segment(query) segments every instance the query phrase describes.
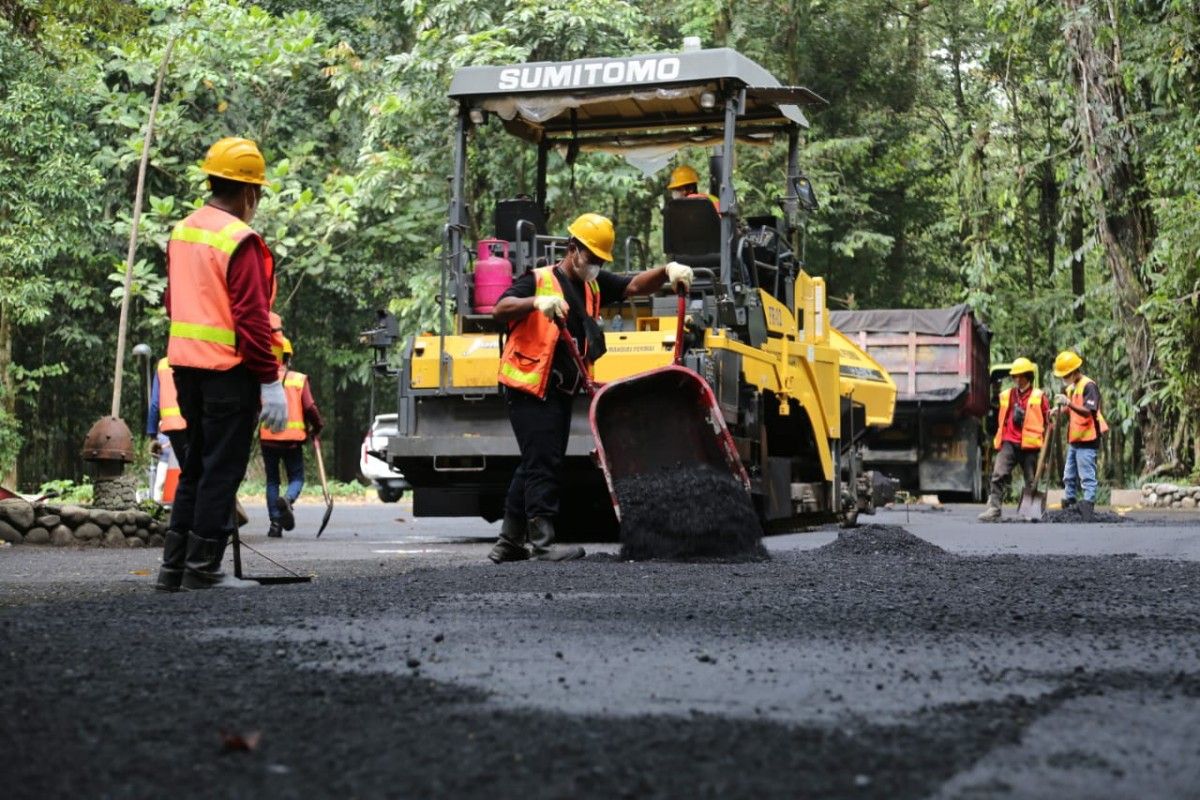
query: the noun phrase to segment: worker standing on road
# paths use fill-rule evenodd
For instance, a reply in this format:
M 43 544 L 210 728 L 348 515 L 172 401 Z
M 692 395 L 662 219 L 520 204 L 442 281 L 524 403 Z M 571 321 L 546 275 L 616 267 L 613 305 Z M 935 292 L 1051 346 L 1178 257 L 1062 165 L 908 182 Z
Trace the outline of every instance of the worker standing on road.
M 1064 410 L 1068 416 L 1068 447 L 1063 477 L 1064 487 L 1063 509 L 1077 505 L 1084 521 L 1092 520 L 1097 491 L 1097 457 L 1101 435 L 1108 431 L 1108 425 L 1102 413 L 1101 395 L 1096 382 L 1081 373 L 1082 358 L 1074 351 L 1062 351 L 1055 359 L 1054 374 L 1065 381 L 1064 392 L 1056 397 L 1055 403 L 1061 414 Z
M 1011 474 L 1017 467 L 1021 468 L 1026 487 L 1033 487 L 1038 456 L 1045 439 L 1047 422 L 1050 410 L 1048 401 L 1041 389 L 1032 386 L 1036 368 L 1030 359 L 1021 356 L 1012 363 L 1009 373 L 1017 384 L 1001 394 L 997 429 L 993 442 L 997 455 L 993 467 L 987 508 L 977 518 L 982 521 L 998 521 L 1002 515 L 1001 502 L 1011 480 Z
M 273 259 L 263 239 L 250 226 L 266 183 L 265 162 L 254 141 L 225 137 L 211 146 L 200 169 L 209 175 L 209 201 L 173 228 L 167 250 L 168 282 L 165 303 L 171 321 L 167 360 L 172 368 L 182 417 L 187 421 L 187 451 L 167 533 L 157 588 L 164 591 L 258 585 L 226 576 L 220 567 L 233 526 L 237 489 L 245 474 L 256 417 L 275 430 L 283 430 L 287 419 L 287 401 L 271 349 L 269 313 L 275 290 Z
M 718 213 L 721 207 L 718 198 L 710 194 L 703 194 L 698 192 L 699 176 L 695 169 L 687 165 L 681 165 L 672 170 L 668 183 L 668 188 L 672 199 L 696 198 L 701 197 L 709 199 L 713 204 Z
M 628 297 L 653 293 L 667 283 L 689 289 L 693 276 L 691 268 L 674 262 L 631 277 L 615 275 L 600 268 L 611 260 L 615 233 L 612 221 L 596 213 L 584 213 L 568 226 L 569 239 L 565 257 L 553 266 L 537 268 L 519 278 L 500 298 L 493 312 L 494 319 L 507 325 L 508 335 L 500 361 L 499 382 L 503 384 L 509 416 L 522 456 L 506 495 L 504 518 L 498 541 L 488 556 L 495 563 L 528 559 L 559 561 L 580 558 L 585 554 L 581 547 L 555 547 L 555 520 L 559 513 L 559 479 L 568 442 L 574 397 L 583 391 L 583 378 L 560 339 L 558 321 L 562 321 L 589 366 L 604 353 L 604 335 L 598 324 L 602 305 L 621 302 Z
M 277 433 L 264 424 L 260 431 L 260 442 L 266 481 L 266 499 L 270 524 L 267 537 L 280 538 L 283 530 L 290 531 L 294 529 L 295 523 L 292 507 L 304 486 L 304 445 L 309 438 L 318 436 L 325 425 L 312 394 L 308 377 L 303 373 L 291 369 L 290 364 L 293 354 L 291 341 L 282 336 L 280 346 L 282 362 L 278 373 L 287 398 L 288 414 L 286 428 Z M 287 486 L 285 493 L 281 494 L 280 464 L 286 472 Z
M 162 454 L 162 445 L 159 439 L 160 433 L 167 439 L 171 452 L 180 466 L 186 461 L 187 444 L 186 422 L 183 418 L 179 407 L 173 374 L 167 358 L 164 357 L 158 361 L 152 383 L 146 433 L 150 440 L 150 455 L 157 460 Z

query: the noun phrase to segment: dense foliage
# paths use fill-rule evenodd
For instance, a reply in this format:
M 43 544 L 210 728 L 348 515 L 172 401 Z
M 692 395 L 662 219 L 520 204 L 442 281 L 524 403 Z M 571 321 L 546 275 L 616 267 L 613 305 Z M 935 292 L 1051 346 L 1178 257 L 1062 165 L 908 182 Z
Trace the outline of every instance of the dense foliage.
M 88 425 L 108 409 L 120 284 L 137 166 L 153 82 L 168 40 L 178 36 L 157 121 L 140 234 L 130 341 L 164 347 L 164 246 L 169 226 L 204 196 L 199 160 L 210 141 L 225 135 L 246 135 L 262 143 L 273 184 L 255 221 L 279 257 L 280 311 L 329 419 L 336 474 L 351 478 L 373 399 L 367 360 L 355 336 L 378 308 L 391 307 L 407 332 L 429 327 L 436 315 L 437 240 L 446 212 L 452 118 L 444 90 L 459 65 L 561 59 L 674 49 L 686 34 L 749 54 L 785 82 L 807 85 L 830 100 L 805 138 L 804 164 L 824 202 L 807 229 L 809 269 L 828 278 L 837 302 L 852 307 L 925 306 L 968 301 L 984 314 L 995 333 L 994 358 L 1026 354 L 1047 365 L 1060 348 L 1078 347 L 1103 387 L 1114 428 L 1104 459 L 1118 481 L 1153 472 L 1180 474 L 1200 467 L 1200 16 L 1190 0 L 843 0 L 679 0 L 402 0 L 107 0 L 0 0 L 0 467 L 29 487 L 52 477 L 79 477 L 77 450 Z M 621 230 L 653 242 L 664 173 L 649 177 L 612 156 L 584 156 L 571 167 L 551 156 L 551 225 L 589 208 L 613 215 Z M 486 224 L 495 199 L 532 189 L 535 159 L 492 123 L 475 136 L 470 193 L 472 220 Z M 764 209 L 779 190 L 780 153 L 740 152 L 740 189 L 746 207 Z M 140 421 L 139 393 L 125 391 L 124 418 Z

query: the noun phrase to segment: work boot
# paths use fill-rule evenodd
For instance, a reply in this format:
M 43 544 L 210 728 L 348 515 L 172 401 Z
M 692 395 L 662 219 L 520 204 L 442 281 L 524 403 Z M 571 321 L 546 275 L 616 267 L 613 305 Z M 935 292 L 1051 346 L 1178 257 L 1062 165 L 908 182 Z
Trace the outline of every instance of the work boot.
M 1092 522 L 1094 519 L 1094 501 L 1083 500 L 1078 503 L 1078 508 L 1081 519 L 1085 522 Z
M 240 579 L 222 572 L 221 568 L 226 542 L 220 540 L 201 538 L 193 533 L 188 535 L 187 544 L 186 567 L 181 586 L 185 590 L 204 590 L 214 588 L 244 588 L 257 587 L 259 583 Z
M 1066 511 L 1073 508 L 1078 504 L 1075 498 L 1064 498 L 1061 504 L 1062 511 Z
M 276 522 L 271 522 L 267 534 L 268 538 L 282 538 L 282 531 L 280 525 Z
M 168 530 L 164 538 L 163 555 L 163 561 L 159 571 L 155 588 L 160 591 L 175 592 L 180 590 L 185 568 L 187 534 L 178 532 L 174 530 Z
M 530 554 L 524 543 L 527 537 L 527 527 L 524 521 L 506 514 L 503 520 L 499 535 L 498 541 L 489 553 L 488 557 L 493 563 L 498 563 L 526 560 Z
M 1002 513 L 1001 505 L 999 497 L 993 495 L 989 497 L 987 507 L 982 513 L 978 515 L 977 520 L 985 522 L 994 522 L 1002 518 Z
M 535 560 L 559 562 L 578 559 L 584 557 L 585 553 L 584 548 L 577 546 L 564 546 L 554 545 L 555 533 L 553 522 L 547 518 L 534 518 L 529 521 L 529 537 L 532 551 L 530 556 Z
M 294 515 L 291 502 L 284 496 L 279 496 L 276 500 L 275 506 L 279 515 L 278 522 L 283 530 L 290 531 L 294 529 L 295 525 Z

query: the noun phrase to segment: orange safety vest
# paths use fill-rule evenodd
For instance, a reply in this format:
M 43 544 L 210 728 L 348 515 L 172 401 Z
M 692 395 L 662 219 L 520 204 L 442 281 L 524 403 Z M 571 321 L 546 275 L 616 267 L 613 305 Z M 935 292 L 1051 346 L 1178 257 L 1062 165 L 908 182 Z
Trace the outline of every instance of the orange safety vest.
M 1090 414 L 1078 414 L 1072 409 L 1068 408 L 1069 419 L 1068 436 L 1069 443 L 1085 442 L 1095 440 L 1099 434 L 1107 433 L 1109 427 L 1103 415 L 1098 408 L 1094 417 Z M 1087 385 L 1095 382 L 1085 376 L 1080 376 L 1074 386 L 1070 396 L 1073 404 L 1082 406 L 1084 391 Z
M 720 203 L 717 197 L 711 194 L 699 193 L 693 193 L 684 196 L 689 199 L 696 198 L 704 198 L 710 200 L 713 204 L 715 209 L 719 214 L 720 210 Z
M 307 436 L 303 413 L 303 391 L 308 378 L 305 374 L 280 367 L 280 375 L 288 405 L 288 417 L 286 426 L 283 431 L 276 433 L 264 424 L 260 429 L 260 440 L 268 442 L 278 441 L 283 442 L 304 442 Z
M 533 311 L 510 327 L 500 363 L 498 379 L 501 384 L 530 393 L 540 398 L 544 397 L 559 333 L 559 327 L 539 312 Z M 535 296 L 556 296 L 563 299 L 562 288 L 552 266 L 534 269 Z M 585 303 L 592 318 L 598 320 L 600 316 L 600 290 L 596 280 L 585 284 Z M 589 378 L 592 373 L 592 364 L 588 362 Z
M 1021 449 L 1040 449 L 1043 444 L 1046 424 L 1042 406 L 1043 391 L 1035 386 L 1031 391 L 1027 404 L 1025 417 L 1021 429 Z M 1000 398 L 999 423 L 994 439 L 994 447 L 999 451 L 1003 442 L 1003 434 L 1011 404 L 1012 393 L 1018 390 L 1014 387 L 1002 393 Z
M 227 370 L 241 363 L 227 283 L 227 272 L 232 254 L 243 240 L 251 237 L 262 253 L 267 278 L 271 285 L 271 303 L 275 293 L 273 259 L 261 237 L 243 221 L 224 211 L 206 204 L 176 225 L 168 243 L 168 284 L 170 288 L 170 337 L 167 350 L 169 363 L 174 367 L 190 367 L 214 370 Z
M 271 340 L 270 344 L 271 350 L 278 364 L 283 365 L 284 348 L 283 343 L 284 342 L 282 322 L 280 316 L 272 310 L 269 314 L 269 320 L 271 331 Z
M 173 378 L 173 373 L 167 357 L 160 359 L 157 365 L 157 374 L 159 381 L 159 430 L 164 433 L 183 430 L 187 428 L 186 420 L 182 416 L 178 401 L 176 389 Z

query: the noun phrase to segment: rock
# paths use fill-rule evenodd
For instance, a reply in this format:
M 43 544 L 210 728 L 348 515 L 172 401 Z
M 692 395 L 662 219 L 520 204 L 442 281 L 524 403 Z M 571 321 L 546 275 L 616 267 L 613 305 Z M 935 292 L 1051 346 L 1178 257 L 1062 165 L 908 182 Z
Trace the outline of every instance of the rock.
M 96 548 L 100 547 L 102 543 L 101 539 L 97 538 L 79 542 L 80 544 L 86 547 Z
M 42 503 L 35 503 L 35 510 L 40 515 L 59 515 L 61 512 L 61 506 L 56 504 Z
M 144 541 L 148 540 L 150 535 L 148 530 L 144 528 L 137 528 L 135 532 L 135 536 L 140 539 Z
M 103 532 L 99 525 L 89 521 L 90 522 L 84 522 L 76 527 L 74 534 L 77 539 L 84 541 L 98 540 L 102 537 Z
M 59 513 L 63 520 L 68 525 L 73 526 L 81 524 L 88 521 L 88 512 L 85 508 L 74 505 L 67 505 L 60 508 Z
M 1146 484 L 1141 488 L 1141 492 L 1143 496 L 1147 496 L 1151 495 L 1154 491 L 1153 485 Z
M 126 547 L 125 536 L 120 526 L 112 525 L 107 531 L 104 537 L 104 546 L 109 547 Z
M 143 540 L 135 536 L 126 537 L 126 546 L 133 548 L 143 548 L 147 545 Z
M 24 541 L 27 544 L 48 544 L 50 541 L 50 533 L 45 527 L 34 527 L 25 534 Z
M 6 521 L 0 521 L 0 541 L 4 541 L 13 544 L 21 544 L 23 541 L 23 534 Z
M 64 546 L 73 544 L 75 540 L 71 530 L 68 526 L 60 524 L 50 532 L 50 542 L 55 546 Z
M 56 514 L 47 514 L 39 517 L 36 520 L 36 524 L 41 527 L 51 530 L 62 522 L 62 520 L 60 516 Z
M 27 530 L 33 527 L 36 515 L 32 504 L 25 500 L 18 498 L 0 500 L 0 520 L 6 521 L 13 527 L 21 531 Z
M 120 525 L 121 530 L 127 537 L 135 535 L 138 527 L 134 524 L 127 522 Z
M 1147 496 L 1146 505 L 1150 507 L 1156 507 L 1158 500 L 1157 493 L 1152 492 Z
M 112 512 L 102 509 L 93 509 L 90 514 L 90 520 L 100 527 L 105 529 L 114 524 L 114 517 Z
M 1197 502 L 1192 496 L 1185 496 L 1180 502 L 1182 508 L 1188 509 L 1197 508 Z M 29 533 L 26 536 L 26 541 L 28 541 Z
M 133 513 L 134 517 L 133 521 L 139 528 L 148 528 L 150 524 L 154 522 L 154 518 L 149 514 L 145 512 L 138 511 Z
M 1178 493 L 1178 486 L 1173 484 L 1165 483 L 1157 484 L 1156 492 L 1161 495 L 1172 494 Z
M 1175 500 L 1170 503 L 1170 507 L 1175 508 L 1181 508 L 1182 504 L 1181 500 Z
M 155 533 L 151 533 L 147 543 L 149 547 L 162 547 L 164 543 L 164 538 L 161 534 Z

